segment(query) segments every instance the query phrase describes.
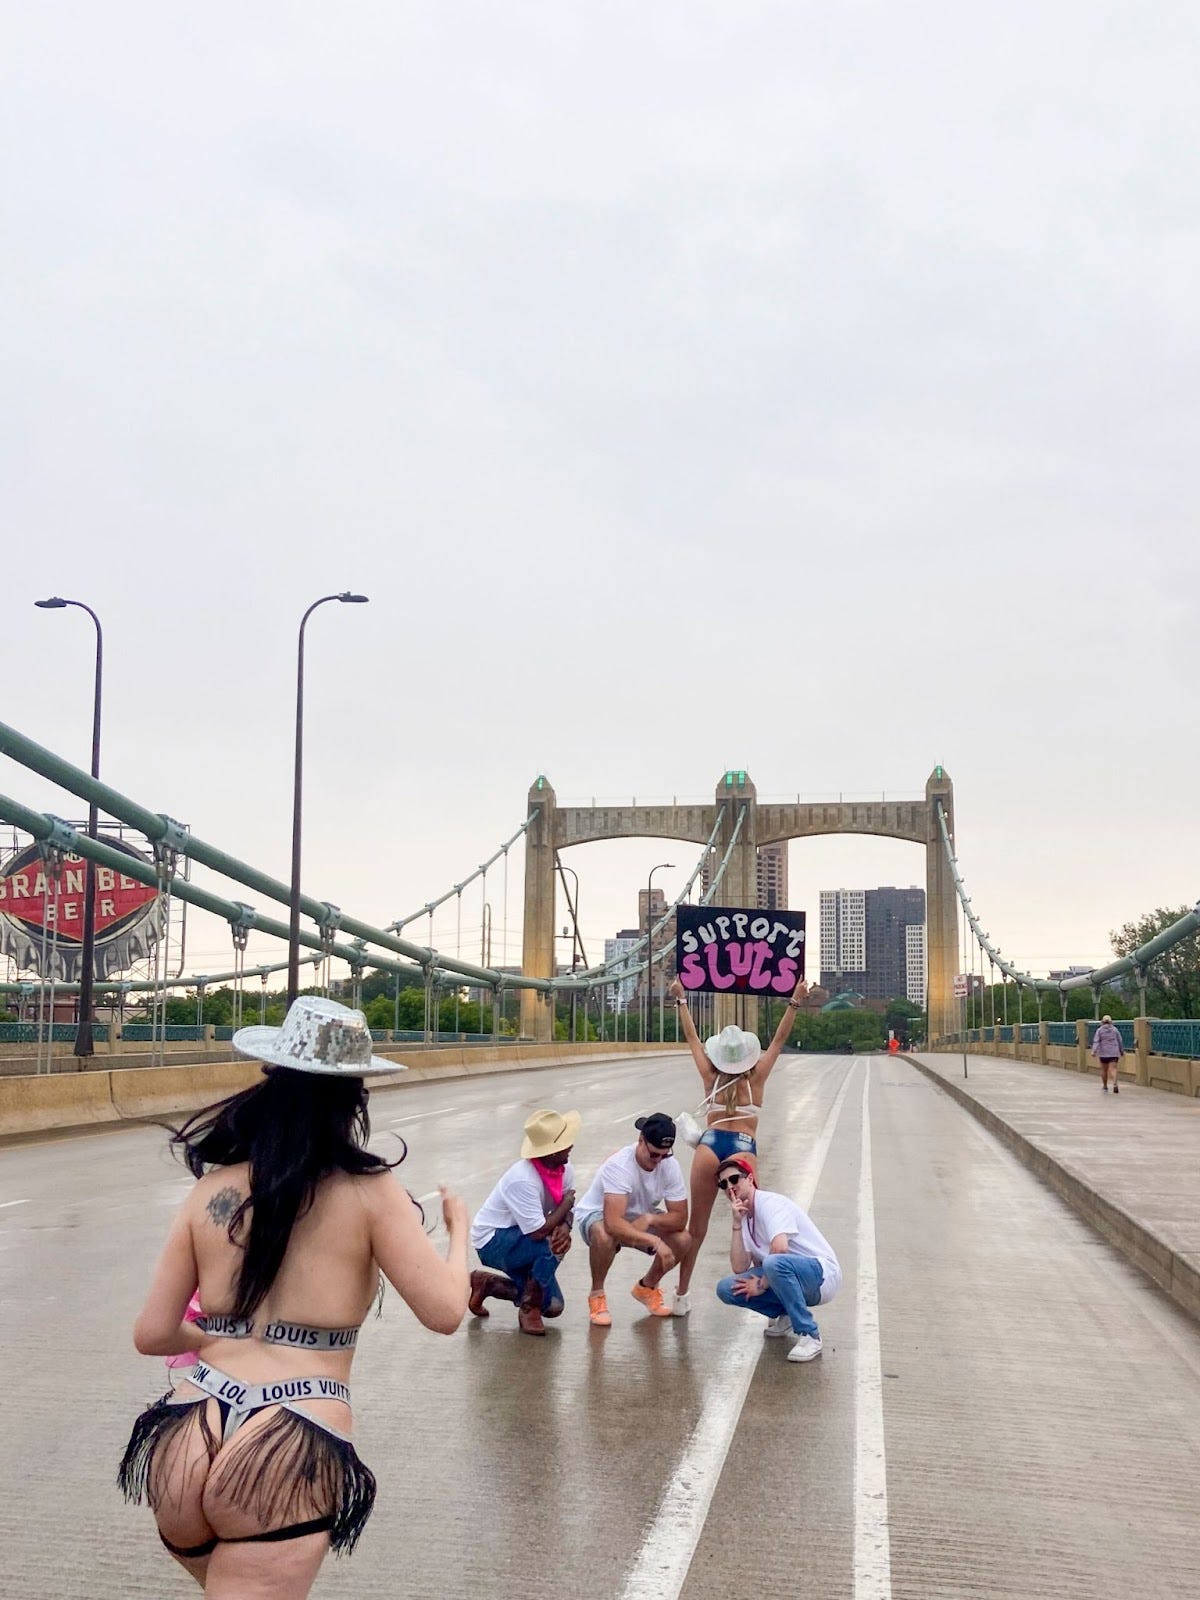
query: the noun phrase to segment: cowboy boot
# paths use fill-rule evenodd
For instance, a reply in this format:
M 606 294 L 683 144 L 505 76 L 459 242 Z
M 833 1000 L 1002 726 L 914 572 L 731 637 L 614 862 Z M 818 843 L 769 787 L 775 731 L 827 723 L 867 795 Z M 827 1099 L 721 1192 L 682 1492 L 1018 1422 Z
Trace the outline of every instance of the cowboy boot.
M 546 1332 L 542 1317 L 542 1288 L 534 1279 L 530 1278 L 518 1307 L 518 1318 L 521 1331 L 528 1334 L 543 1336 Z
M 473 1270 L 470 1274 L 470 1293 L 468 1308 L 471 1315 L 482 1318 L 490 1316 L 483 1302 L 489 1297 L 513 1303 L 517 1300 L 516 1286 L 507 1278 L 500 1274 L 481 1270 Z

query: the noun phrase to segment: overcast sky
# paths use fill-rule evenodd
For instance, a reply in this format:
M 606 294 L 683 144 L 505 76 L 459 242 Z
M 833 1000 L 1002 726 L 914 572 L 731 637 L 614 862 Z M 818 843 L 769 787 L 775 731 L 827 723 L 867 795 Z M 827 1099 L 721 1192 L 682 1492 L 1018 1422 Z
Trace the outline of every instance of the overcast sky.
M 1196 717 L 1200 90 L 1194 5 L 1015 0 L 989 9 L 949 4 L 346 4 L 48 4 L 9 11 L 0 74 L 4 211 L 0 457 L 5 511 L 4 721 L 87 766 L 92 638 L 86 615 L 32 609 L 51 591 L 89 601 L 105 622 L 104 776 L 118 789 L 281 878 L 288 875 L 296 624 L 312 598 L 349 587 L 371 605 L 323 608 L 308 629 L 305 889 L 382 924 L 465 876 L 521 822 L 529 783 L 544 771 L 562 799 L 709 797 L 726 766 L 747 767 L 763 796 L 917 794 L 938 761 L 955 780 L 960 864 L 985 926 L 1009 957 L 1035 971 L 1109 957 L 1108 930 L 1143 912 L 1200 896 Z M 588 954 L 633 917 L 647 867 L 672 892 L 695 862 L 692 847 L 641 841 L 576 851 Z M 849 838 L 791 846 L 792 902 L 816 917 L 818 889 L 925 882 L 918 848 Z M 3 759 L 0 790 L 71 817 L 85 808 Z M 191 970 L 228 964 L 228 933 L 195 923 Z M 515 852 L 508 899 L 509 958 L 519 954 L 520 855 Z M 463 910 L 462 953 L 478 955 L 480 912 L 473 890 Z M 499 961 L 503 890 L 489 878 Z M 453 913 L 435 931 L 454 950 Z

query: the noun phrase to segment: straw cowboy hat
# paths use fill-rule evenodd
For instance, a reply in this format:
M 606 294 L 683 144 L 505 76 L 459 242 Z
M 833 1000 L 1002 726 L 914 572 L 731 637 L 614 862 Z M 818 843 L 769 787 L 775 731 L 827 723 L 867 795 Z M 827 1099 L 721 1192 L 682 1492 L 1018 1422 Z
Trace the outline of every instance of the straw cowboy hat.
M 725 1027 L 719 1034 L 709 1037 L 705 1042 L 705 1052 L 710 1062 L 717 1071 L 723 1074 L 734 1076 L 746 1073 L 757 1063 L 762 1051 L 761 1043 L 756 1035 L 731 1024 Z
M 525 1137 L 521 1147 L 521 1157 L 526 1160 L 541 1159 L 570 1148 L 574 1143 L 581 1125 L 581 1114 L 576 1111 L 561 1113 L 546 1108 L 533 1113 L 524 1124 Z
M 370 1029 L 362 1012 L 320 996 L 299 996 L 292 1004 L 281 1027 L 251 1026 L 238 1030 L 231 1038 L 234 1050 L 270 1065 L 316 1074 L 362 1077 L 368 1074 L 391 1073 L 407 1070 L 406 1065 L 373 1055 Z

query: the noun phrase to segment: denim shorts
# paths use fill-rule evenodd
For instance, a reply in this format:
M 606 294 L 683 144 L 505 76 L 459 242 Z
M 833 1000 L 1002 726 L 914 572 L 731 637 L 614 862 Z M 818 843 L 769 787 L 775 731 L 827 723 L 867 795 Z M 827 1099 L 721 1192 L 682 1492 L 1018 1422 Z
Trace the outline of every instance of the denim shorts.
M 576 1224 L 580 1237 L 585 1244 L 590 1244 L 590 1231 L 595 1222 L 602 1220 L 603 1212 L 595 1211 L 587 1211 L 577 1215 Z M 652 1249 L 648 1246 L 637 1244 L 630 1247 L 653 1255 Z M 618 1251 L 625 1247 L 621 1243 L 614 1241 L 615 1246 Z
M 699 1144 L 712 1150 L 720 1162 L 736 1155 L 753 1155 L 757 1154 L 755 1139 L 749 1134 L 727 1130 L 709 1128 L 702 1134 Z

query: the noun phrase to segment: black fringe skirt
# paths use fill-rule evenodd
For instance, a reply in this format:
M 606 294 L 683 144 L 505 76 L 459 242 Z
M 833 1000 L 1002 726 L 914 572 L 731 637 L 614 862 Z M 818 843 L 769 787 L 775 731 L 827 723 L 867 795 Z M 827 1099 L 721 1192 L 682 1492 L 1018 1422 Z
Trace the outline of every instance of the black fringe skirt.
M 264 1533 L 318 1517 L 331 1517 L 330 1546 L 336 1555 L 351 1553 L 373 1509 L 376 1495 L 376 1478 L 360 1460 L 352 1444 L 301 1413 L 282 1407 L 238 1449 L 236 1433 L 225 1449 L 225 1460 L 216 1461 L 223 1445 L 208 1423 L 208 1396 L 181 1403 L 168 1403 L 168 1396 L 152 1404 L 137 1417 L 118 1469 L 117 1483 L 127 1500 L 157 1509 L 164 1486 L 156 1480 L 155 1459 L 159 1452 L 196 1421 L 212 1466 L 209 1481 L 227 1503 L 256 1521 Z

